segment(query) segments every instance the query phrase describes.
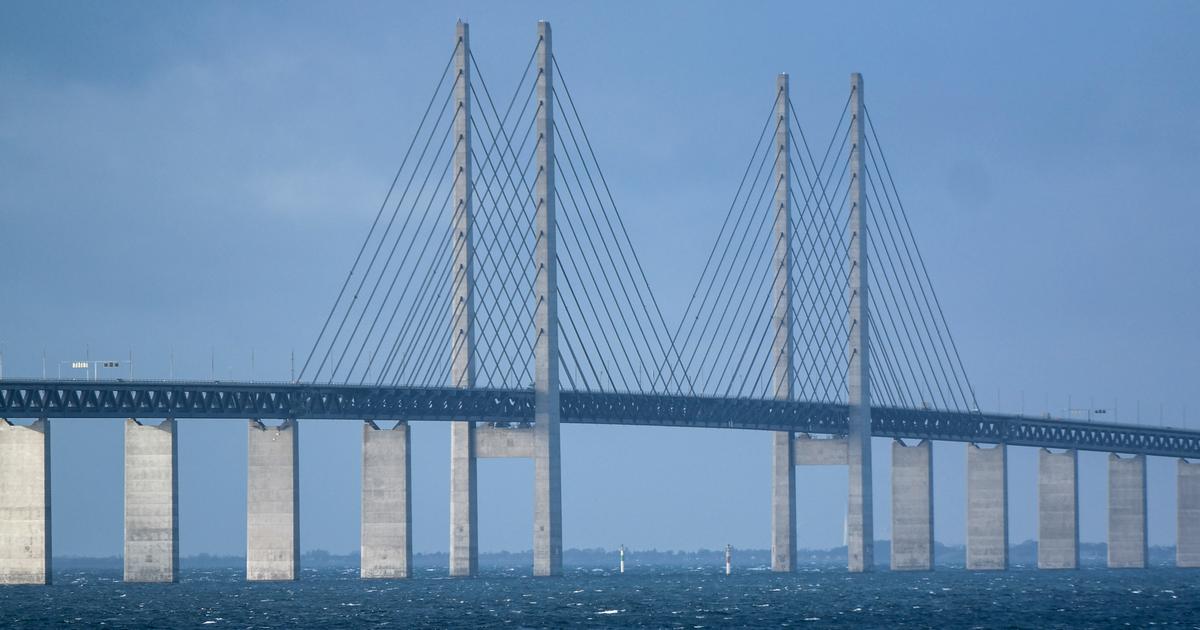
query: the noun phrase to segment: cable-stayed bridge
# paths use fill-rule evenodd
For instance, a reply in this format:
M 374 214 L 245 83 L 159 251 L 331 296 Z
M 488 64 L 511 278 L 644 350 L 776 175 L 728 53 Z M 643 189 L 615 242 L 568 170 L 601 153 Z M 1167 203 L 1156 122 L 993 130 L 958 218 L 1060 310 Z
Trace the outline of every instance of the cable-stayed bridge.
M 893 437 L 893 569 L 930 569 L 933 549 L 931 440 L 968 442 L 968 568 L 1007 568 L 1007 445 L 1044 447 L 1039 458 L 1039 566 L 1068 569 L 1078 566 L 1078 449 L 1110 452 L 1110 566 L 1146 566 L 1145 456 L 1179 457 L 1179 565 L 1200 567 L 1200 464 L 1200 432 L 989 413 L 981 410 L 922 257 L 857 73 L 831 134 L 808 136 L 789 98 L 789 77 L 781 74 L 724 221 L 679 321 L 669 321 L 653 292 L 583 122 L 584 104 L 576 102 L 553 51 L 549 23 L 539 23 L 536 41 L 512 92 L 490 85 L 471 50 L 468 25 L 458 24 L 455 44 L 383 202 L 318 330 L 295 383 L 261 383 L 12 379 L 0 381 L 0 417 L 37 419 L 32 425 L 3 424 L 0 434 L 0 582 L 46 582 L 50 575 L 48 443 L 52 418 L 131 418 L 126 427 L 126 580 L 173 581 L 178 572 L 177 419 L 249 418 L 247 578 L 295 579 L 298 559 L 297 421 L 314 418 L 364 421 L 362 576 L 407 577 L 411 564 L 408 421 L 446 421 L 452 428 L 450 575 L 471 576 L 478 572 L 477 458 L 522 457 L 535 460 L 534 573 L 554 576 L 562 571 L 559 423 L 624 424 L 765 430 L 773 433 L 773 569 L 795 569 L 796 465 L 841 464 L 849 467 L 848 562 L 854 572 L 873 567 L 871 436 Z M 165 418 L 158 426 L 131 419 Z

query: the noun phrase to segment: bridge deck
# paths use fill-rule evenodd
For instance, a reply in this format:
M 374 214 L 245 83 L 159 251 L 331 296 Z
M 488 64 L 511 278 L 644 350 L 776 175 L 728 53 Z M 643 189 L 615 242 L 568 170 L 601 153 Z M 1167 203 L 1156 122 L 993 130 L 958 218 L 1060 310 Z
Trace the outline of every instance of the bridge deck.
M 533 416 L 533 394 L 531 390 L 388 387 L 278 383 L 150 381 L 8 380 L 0 381 L 0 418 L 293 418 L 432 421 L 472 420 L 496 422 L 530 422 Z M 1191 458 L 1200 458 L 1200 431 L 975 412 L 879 407 L 872 408 L 873 435 L 884 437 L 990 443 Z M 561 393 L 561 421 L 571 423 L 790 431 L 823 434 L 844 434 L 847 427 L 847 406 L 838 404 L 763 399 L 567 391 Z

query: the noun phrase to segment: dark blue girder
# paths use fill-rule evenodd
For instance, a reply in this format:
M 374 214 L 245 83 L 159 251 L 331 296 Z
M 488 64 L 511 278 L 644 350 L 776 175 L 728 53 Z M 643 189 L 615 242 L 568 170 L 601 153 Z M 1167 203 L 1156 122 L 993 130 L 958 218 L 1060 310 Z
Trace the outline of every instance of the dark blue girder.
M 533 390 L 433 388 L 298 384 L 153 381 L 86 381 L 29 379 L 0 381 L 0 418 L 295 418 L 430 421 L 473 420 L 495 422 L 530 422 L 533 417 Z M 974 412 L 876 407 L 872 409 L 873 435 L 884 437 L 987 443 L 1141 454 L 1200 459 L 1200 432 L 1185 430 Z M 839 404 L 766 399 L 565 391 L 561 393 L 561 421 L 568 423 L 611 424 L 788 431 L 822 434 L 845 434 L 848 408 Z

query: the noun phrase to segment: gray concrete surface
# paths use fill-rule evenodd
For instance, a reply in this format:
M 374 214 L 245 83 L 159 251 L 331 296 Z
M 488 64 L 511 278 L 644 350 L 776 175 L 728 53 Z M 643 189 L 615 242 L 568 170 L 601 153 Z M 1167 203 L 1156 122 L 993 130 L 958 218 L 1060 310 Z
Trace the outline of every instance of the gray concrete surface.
M 791 572 L 795 570 L 796 545 L 796 474 L 791 432 L 773 432 L 772 461 L 772 570 L 778 572 Z
M 1110 568 L 1146 568 L 1148 555 L 1146 459 L 1144 455 L 1123 457 L 1111 452 L 1108 458 L 1108 534 L 1107 563 Z
M 366 421 L 363 425 L 360 577 L 365 578 L 410 578 L 412 562 L 411 515 L 411 465 L 410 450 L 411 442 L 409 426 L 401 421 L 392 429 L 382 429 L 374 422 Z
M 0 584 L 50 584 L 52 576 L 50 465 L 50 423 L 46 420 L 38 420 L 29 425 L 17 425 L 0 418 Z
M 772 317 L 773 340 L 771 354 L 775 359 L 772 368 L 773 397 L 783 400 L 792 400 L 794 378 L 792 285 L 792 239 L 790 153 L 790 103 L 788 75 L 781 74 L 777 76 L 775 112 L 775 134 L 774 249 L 772 263 L 775 270 L 772 291 L 774 298 Z M 791 432 L 775 432 L 773 436 L 772 517 L 772 570 L 779 572 L 795 571 L 796 542 L 795 474 Z
M 929 570 L 933 569 L 933 476 L 932 443 L 926 439 L 913 446 L 906 446 L 901 440 L 894 440 L 892 447 L 892 523 L 891 568 L 898 571 Z
M 537 297 L 534 316 L 535 339 L 534 412 L 534 526 L 533 551 L 535 576 L 561 575 L 562 569 L 562 523 L 561 500 L 559 351 L 555 197 L 554 112 L 551 27 L 548 22 L 540 21 L 538 25 L 539 45 L 535 54 L 538 71 L 536 86 L 537 100 L 542 105 L 537 112 L 537 134 L 541 140 L 535 149 L 538 172 L 535 182 L 535 229 L 538 236 L 535 247 L 535 293 Z
M 476 429 L 474 450 L 476 458 L 534 458 L 534 432 L 532 427 L 498 427 L 487 425 L 478 425 Z
M 800 466 L 815 465 L 847 465 L 848 457 L 847 442 L 846 438 L 813 438 L 806 434 L 796 434 L 793 442 L 794 460 L 796 465 Z
M 1200 567 L 1200 462 L 1193 463 L 1179 458 L 1177 465 L 1177 527 L 1176 566 L 1181 567 Z
M 454 262 L 451 311 L 454 335 L 451 346 L 451 382 L 454 387 L 470 388 L 475 386 L 475 315 L 473 295 L 475 278 L 473 226 L 474 212 L 472 179 L 473 169 L 471 148 L 472 134 L 470 118 L 472 99 L 469 26 L 459 20 L 456 26 L 455 70 L 458 78 L 454 87 L 455 110 L 454 127 L 457 140 L 455 147 L 454 213 L 451 252 Z M 451 424 L 450 521 L 450 575 L 456 577 L 475 576 L 478 569 L 478 511 L 475 451 L 475 422 L 462 421 Z
M 477 427 L 475 422 L 453 422 L 451 426 L 450 517 L 450 531 L 449 572 L 452 577 L 468 577 L 476 575 L 478 570 L 478 522 L 477 463 L 475 455 L 475 438 Z
M 1072 449 L 1058 454 L 1043 448 L 1039 450 L 1038 495 L 1039 526 L 1038 531 L 1038 568 L 1043 569 L 1077 569 L 1079 564 L 1078 523 L 1078 475 L 1077 452 Z
M 179 554 L 178 498 L 178 450 L 176 421 L 168 419 L 157 425 L 142 424 L 133 418 L 125 422 L 124 447 L 124 580 L 128 582 L 175 582 L 178 578 Z
M 250 420 L 248 432 L 247 516 L 247 580 L 295 580 L 299 575 L 299 560 L 298 425 L 293 421 L 287 421 L 276 427 L 268 427 L 256 420 Z
M 865 158 L 862 148 L 865 144 L 864 96 L 862 75 L 854 72 L 851 76 L 849 169 L 851 174 L 849 197 L 850 207 L 848 245 L 849 273 L 848 318 L 849 342 L 847 347 L 849 367 L 847 375 L 850 416 L 847 439 L 849 491 L 847 528 L 848 568 L 851 572 L 871 571 L 873 567 L 873 509 L 872 492 L 870 358 L 868 278 L 867 210 L 864 172 Z
M 1006 445 L 985 447 L 969 442 L 966 446 L 967 452 L 967 510 L 966 565 L 969 570 L 1004 570 L 1008 568 L 1007 452 Z

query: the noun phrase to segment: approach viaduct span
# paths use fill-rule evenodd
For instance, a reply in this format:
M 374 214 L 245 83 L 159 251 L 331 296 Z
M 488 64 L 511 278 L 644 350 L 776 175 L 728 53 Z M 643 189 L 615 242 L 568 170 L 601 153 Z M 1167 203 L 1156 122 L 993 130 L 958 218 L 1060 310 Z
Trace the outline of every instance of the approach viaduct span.
M 862 76 L 852 74 L 850 94 L 823 156 L 812 151 L 790 99 L 788 76 L 779 75 L 770 112 L 701 277 L 678 325 L 667 327 L 551 48 L 551 27 L 542 21 L 534 50 L 510 101 L 495 101 L 471 52 L 467 25 L 459 23 L 453 52 L 382 206 L 295 383 L 0 380 L 0 419 L 34 418 L 30 425 L 0 420 L 0 583 L 47 583 L 51 577 L 49 429 L 54 418 L 129 418 L 125 425 L 125 580 L 174 581 L 178 574 L 177 420 L 191 418 L 248 418 L 247 579 L 294 580 L 298 573 L 298 421 L 313 418 L 363 421 L 362 577 L 408 577 L 411 565 L 410 421 L 446 421 L 451 425 L 450 575 L 469 576 L 478 571 L 476 460 L 518 456 L 534 459 L 534 575 L 557 575 L 562 569 L 560 422 L 762 430 L 772 433 L 772 566 L 777 571 L 795 570 L 796 465 L 828 464 L 848 466 L 848 567 L 859 572 L 873 567 L 871 436 L 893 437 L 892 569 L 928 570 L 933 562 L 932 440 L 967 442 L 967 568 L 1008 567 L 1007 446 L 1039 446 L 1039 568 L 1078 567 L 1078 449 L 1109 452 L 1109 567 L 1146 567 L 1146 456 L 1178 457 L 1178 566 L 1200 566 L 1200 463 L 1200 432 L 980 413 L 863 96 Z

